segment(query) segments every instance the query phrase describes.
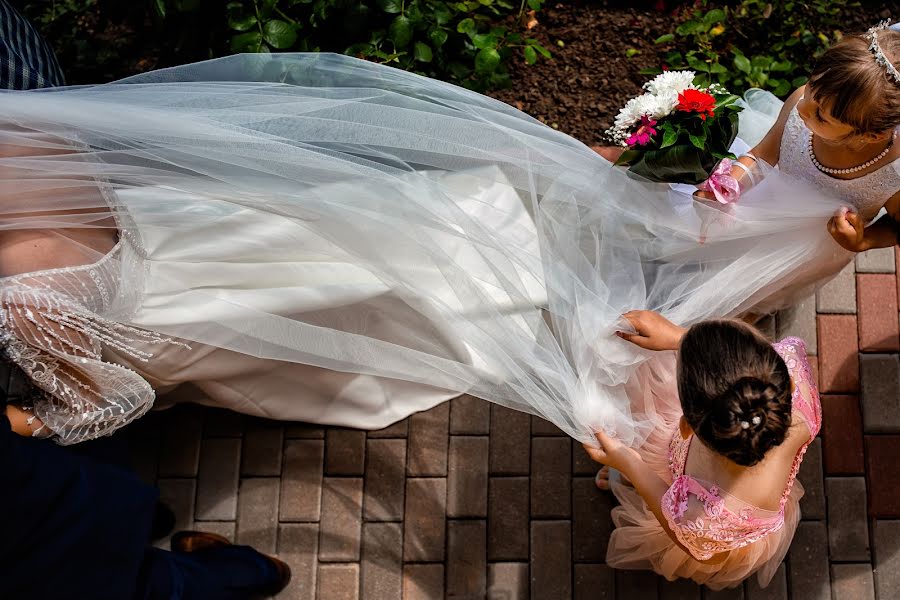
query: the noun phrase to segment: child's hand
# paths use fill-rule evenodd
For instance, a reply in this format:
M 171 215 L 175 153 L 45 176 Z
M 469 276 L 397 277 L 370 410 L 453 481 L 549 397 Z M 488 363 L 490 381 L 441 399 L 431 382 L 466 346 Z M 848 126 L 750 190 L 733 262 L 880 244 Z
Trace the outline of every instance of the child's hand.
M 628 476 L 631 466 L 638 462 L 642 462 L 641 456 L 632 448 L 627 447 L 620 441 L 611 437 L 601 430 L 596 432 L 595 436 L 600 445 L 599 449 L 585 444 L 583 445 L 590 458 L 599 463 L 607 465 L 611 468 L 621 472 Z
M 634 327 L 636 333 L 632 333 L 620 331 L 615 333 L 620 337 L 640 347 L 651 350 L 677 350 L 686 330 L 676 325 L 655 311 L 638 310 L 628 312 L 622 316 Z
M 865 239 L 865 231 L 864 224 L 861 217 L 856 213 L 845 207 L 839 211 L 839 213 L 830 219 L 828 225 L 828 231 L 839 245 L 848 251 L 859 252 L 869 249 Z

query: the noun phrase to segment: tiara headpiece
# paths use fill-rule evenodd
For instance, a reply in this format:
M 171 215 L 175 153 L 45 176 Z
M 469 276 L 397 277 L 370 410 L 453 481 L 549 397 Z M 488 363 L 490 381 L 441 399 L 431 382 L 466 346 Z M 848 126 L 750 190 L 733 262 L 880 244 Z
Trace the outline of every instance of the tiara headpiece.
M 888 75 L 896 84 L 900 85 L 900 72 L 888 59 L 883 52 L 878 42 L 878 32 L 890 29 L 895 29 L 896 27 L 890 27 L 890 20 L 885 20 L 868 30 L 865 36 L 870 42 L 869 50 L 873 55 L 877 63 L 886 69 Z

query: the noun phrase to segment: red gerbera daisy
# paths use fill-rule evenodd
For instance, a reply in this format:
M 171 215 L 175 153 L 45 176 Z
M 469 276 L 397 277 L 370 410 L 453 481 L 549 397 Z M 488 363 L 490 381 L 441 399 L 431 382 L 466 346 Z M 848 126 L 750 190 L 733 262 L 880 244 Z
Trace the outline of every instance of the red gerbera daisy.
M 701 119 L 705 120 L 708 117 L 714 116 L 715 97 L 705 92 L 694 89 L 687 89 L 680 93 L 678 97 L 678 101 L 677 110 L 684 112 L 694 112 L 699 113 Z

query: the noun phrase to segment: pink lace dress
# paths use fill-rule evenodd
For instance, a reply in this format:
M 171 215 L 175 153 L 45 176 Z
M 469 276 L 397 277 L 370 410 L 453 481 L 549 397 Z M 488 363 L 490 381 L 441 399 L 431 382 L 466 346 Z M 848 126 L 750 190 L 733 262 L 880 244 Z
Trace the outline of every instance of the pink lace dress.
M 717 485 L 715 481 L 704 481 L 691 476 L 685 469 L 693 437 L 683 439 L 678 429 L 681 411 L 677 396 L 662 385 L 668 374 L 656 372 L 644 397 L 644 410 L 661 428 L 639 450 L 644 458 L 670 486 L 662 499 L 661 506 L 671 529 L 690 554 L 674 544 L 638 493 L 632 487 L 614 480 L 612 488 L 621 505 L 613 510 L 612 517 L 616 526 L 608 546 L 607 563 L 616 569 L 651 569 L 670 580 L 687 577 L 716 590 L 734 586 L 756 572 L 761 586 L 767 585 L 787 552 L 800 518 L 799 502 L 804 492 L 796 477 L 808 444 L 814 439 L 821 426 L 821 406 L 806 354 L 805 342 L 796 338 L 787 338 L 773 345 L 786 361 L 795 385 L 793 397 L 793 419 L 808 428 L 809 437 L 796 454 L 777 511 L 764 510 L 739 499 Z M 674 376 L 674 359 L 665 363 L 664 369 L 672 369 L 668 375 Z M 703 563 L 714 556 L 722 559 L 710 564 Z

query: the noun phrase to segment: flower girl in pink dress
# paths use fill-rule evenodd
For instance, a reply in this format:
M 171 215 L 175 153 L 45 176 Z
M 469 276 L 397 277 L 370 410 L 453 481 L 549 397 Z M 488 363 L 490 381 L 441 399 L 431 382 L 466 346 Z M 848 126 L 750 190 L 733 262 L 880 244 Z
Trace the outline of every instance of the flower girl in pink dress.
M 730 320 L 704 321 L 684 330 L 652 311 L 635 311 L 625 315 L 637 333 L 619 333 L 621 337 L 641 347 L 671 354 L 671 360 L 654 361 L 654 373 L 641 377 L 642 391 L 628 390 L 638 400 L 634 409 L 655 424 L 654 431 L 640 448 L 630 449 L 602 431 L 596 433 L 601 448 L 584 447 L 593 459 L 606 465 L 597 476 L 598 487 L 611 489 L 621 504 L 611 513 L 616 527 L 609 544 L 606 563 L 619 569 L 651 569 L 671 580 L 688 577 L 715 590 L 736 585 L 756 572 L 761 585 L 767 585 L 787 551 L 800 518 L 799 501 L 804 492 L 796 477 L 805 452 L 821 426 L 821 408 L 802 339 L 788 338 L 773 344 L 744 322 Z M 670 383 L 677 379 L 677 392 Z

